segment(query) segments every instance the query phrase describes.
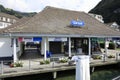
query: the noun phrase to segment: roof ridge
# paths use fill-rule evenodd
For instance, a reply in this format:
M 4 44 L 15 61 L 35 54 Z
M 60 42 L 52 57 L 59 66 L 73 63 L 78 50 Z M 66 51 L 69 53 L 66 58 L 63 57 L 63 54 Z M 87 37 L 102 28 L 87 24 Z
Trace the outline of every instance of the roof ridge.
M 80 11 L 69 9 L 67 9 L 60 7 L 48 6 L 46 6 L 41 12 L 47 9 L 55 9 L 68 11 L 79 12 L 83 12 L 86 13 L 84 11 Z

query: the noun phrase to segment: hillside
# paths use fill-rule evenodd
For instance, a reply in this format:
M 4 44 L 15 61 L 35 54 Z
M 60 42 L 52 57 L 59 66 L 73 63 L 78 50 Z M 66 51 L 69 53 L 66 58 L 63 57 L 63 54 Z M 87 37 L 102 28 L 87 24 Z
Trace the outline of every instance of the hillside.
M 37 12 L 33 12 L 29 13 L 16 11 L 12 9 L 6 8 L 4 6 L 0 5 L 0 12 L 2 12 L 8 14 L 13 15 L 19 18 L 21 18 L 25 16 L 26 17 L 30 17 L 35 15 L 36 13 Z
M 120 23 L 120 0 L 101 0 L 103 1 L 99 2 L 97 6 L 90 11 L 89 12 L 89 13 L 93 13 L 102 15 L 104 19 L 104 22 L 107 23 L 116 21 L 119 25 Z

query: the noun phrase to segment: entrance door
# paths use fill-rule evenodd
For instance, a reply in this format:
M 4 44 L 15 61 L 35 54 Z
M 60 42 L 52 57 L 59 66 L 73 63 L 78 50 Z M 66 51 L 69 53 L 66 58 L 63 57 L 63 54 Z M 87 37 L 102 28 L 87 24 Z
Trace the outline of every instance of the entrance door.
M 62 42 L 50 42 L 49 45 L 50 52 L 52 52 L 52 54 L 58 54 L 62 53 L 62 49 L 61 45 L 62 47 Z

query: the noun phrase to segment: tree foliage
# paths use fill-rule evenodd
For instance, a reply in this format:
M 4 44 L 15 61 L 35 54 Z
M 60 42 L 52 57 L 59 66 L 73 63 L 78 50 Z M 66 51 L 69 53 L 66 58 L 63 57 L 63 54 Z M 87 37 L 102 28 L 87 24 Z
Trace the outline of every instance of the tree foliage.
M 19 18 L 21 18 L 25 16 L 26 17 L 30 17 L 35 15 L 36 13 L 37 12 L 33 12 L 29 13 L 16 11 L 12 9 L 6 8 L 4 6 L 0 5 L 0 12 L 1 12 L 15 16 Z
M 120 0 L 101 0 L 103 1 L 99 2 L 97 6 L 91 10 L 90 9 L 89 13 L 93 13 L 102 15 L 104 19 L 105 24 L 106 23 L 113 22 L 118 22 L 116 23 L 120 24 Z

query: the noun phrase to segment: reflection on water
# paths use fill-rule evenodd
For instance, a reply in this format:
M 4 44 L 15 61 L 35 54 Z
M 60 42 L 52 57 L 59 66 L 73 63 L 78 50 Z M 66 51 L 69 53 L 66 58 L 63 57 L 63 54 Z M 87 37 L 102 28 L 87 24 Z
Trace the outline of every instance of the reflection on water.
M 54 80 L 51 78 L 53 78 L 51 73 L 47 73 L 47 74 L 33 75 L 27 76 L 18 77 L 12 78 L 8 78 L 4 80 Z

